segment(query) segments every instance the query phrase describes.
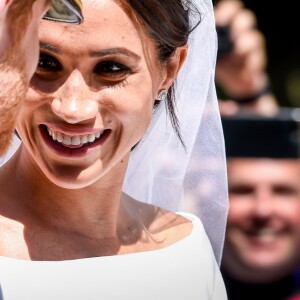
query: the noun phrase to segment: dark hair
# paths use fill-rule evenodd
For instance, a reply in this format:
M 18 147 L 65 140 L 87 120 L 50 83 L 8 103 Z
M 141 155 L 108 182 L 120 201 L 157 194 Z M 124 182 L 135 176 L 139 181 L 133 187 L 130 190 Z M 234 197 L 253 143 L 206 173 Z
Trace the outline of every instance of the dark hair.
M 135 19 L 144 27 L 150 38 L 154 40 L 156 44 L 158 59 L 162 64 L 166 64 L 174 54 L 177 48 L 187 44 L 188 38 L 193 29 L 197 27 L 200 22 L 200 14 L 195 7 L 192 7 L 192 3 L 188 2 L 189 8 L 185 11 L 181 0 L 116 0 L 124 9 L 127 14 L 133 19 Z M 167 106 L 173 128 L 183 145 L 184 145 L 180 132 L 179 123 L 175 111 L 176 111 L 175 98 L 175 89 L 173 84 L 168 92 L 167 99 Z M 193 13 L 196 12 L 199 17 L 195 25 L 190 24 L 189 13 Z

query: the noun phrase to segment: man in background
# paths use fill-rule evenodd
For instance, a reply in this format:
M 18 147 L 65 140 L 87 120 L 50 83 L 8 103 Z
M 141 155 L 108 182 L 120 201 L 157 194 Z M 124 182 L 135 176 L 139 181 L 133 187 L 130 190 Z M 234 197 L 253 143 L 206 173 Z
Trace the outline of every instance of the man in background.
M 296 274 L 300 261 L 300 162 L 299 132 L 300 128 L 298 122 L 300 112 L 296 109 L 282 109 L 279 114 L 271 118 L 253 115 L 239 115 L 222 118 L 226 148 L 228 167 L 229 198 L 230 204 L 223 257 L 221 268 L 228 294 L 228 300 L 266 299 L 279 300 L 288 299 L 296 290 L 299 283 Z

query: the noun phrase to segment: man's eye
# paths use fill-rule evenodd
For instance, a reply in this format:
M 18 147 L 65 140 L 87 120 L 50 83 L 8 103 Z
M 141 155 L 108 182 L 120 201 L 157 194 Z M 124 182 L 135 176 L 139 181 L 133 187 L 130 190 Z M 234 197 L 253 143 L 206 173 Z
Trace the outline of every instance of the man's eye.
M 43 71 L 59 71 L 61 70 L 61 66 L 57 59 L 50 55 L 43 53 L 41 53 L 39 59 L 37 68 Z
M 119 75 L 127 73 L 131 69 L 126 66 L 122 64 L 118 63 L 114 61 L 104 61 L 97 64 L 94 70 L 95 73 L 100 74 L 111 76 Z
M 299 195 L 299 193 L 297 187 L 290 186 L 286 185 L 278 185 L 273 188 L 274 193 L 281 196 L 295 196 Z
M 249 195 L 254 192 L 254 189 L 253 188 L 249 186 L 245 186 L 241 185 L 242 186 L 229 186 L 229 194 L 234 195 Z

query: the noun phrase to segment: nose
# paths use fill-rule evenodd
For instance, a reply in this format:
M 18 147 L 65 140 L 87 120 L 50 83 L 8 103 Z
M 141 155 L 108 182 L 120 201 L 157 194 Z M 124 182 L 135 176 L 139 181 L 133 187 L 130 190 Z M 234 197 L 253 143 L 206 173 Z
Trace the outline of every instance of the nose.
M 84 121 L 92 119 L 96 117 L 98 110 L 98 102 L 95 97 L 96 93 L 92 91 L 84 79 L 82 75 L 79 71 L 75 70 L 70 75 L 63 85 L 58 89 L 53 98 L 51 106 L 54 113 L 65 121 L 69 123 L 74 124 Z
M 271 191 L 267 190 L 258 190 L 255 196 L 254 206 L 254 213 L 256 217 L 261 218 L 267 218 L 271 216 L 274 210 L 275 206 L 275 202 L 272 195 Z

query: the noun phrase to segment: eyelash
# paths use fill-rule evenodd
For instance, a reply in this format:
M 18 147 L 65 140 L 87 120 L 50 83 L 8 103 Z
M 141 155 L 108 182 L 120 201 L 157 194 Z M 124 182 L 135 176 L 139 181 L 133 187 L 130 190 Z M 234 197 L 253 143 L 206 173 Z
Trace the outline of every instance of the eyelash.
M 103 62 L 99 62 L 94 69 L 94 72 L 97 73 L 105 73 L 105 74 L 109 73 L 113 74 L 122 73 L 128 73 L 130 70 L 130 68 L 122 64 L 115 61 L 101 61 Z M 102 70 L 98 70 L 101 68 L 102 66 Z
M 132 72 L 131 68 L 114 60 L 103 60 L 94 67 L 93 72 L 99 81 L 109 88 L 115 88 L 125 86 L 127 82 L 126 79 L 128 75 Z M 63 68 L 59 61 L 53 56 L 46 53 L 41 53 L 39 59 L 37 69 L 37 73 L 41 75 L 45 74 L 50 77 L 53 73 L 54 75 L 63 70 Z
M 128 75 L 131 73 L 131 69 L 128 67 L 122 64 L 112 60 L 111 61 L 107 60 L 108 61 L 102 61 L 97 64 L 93 70 L 96 75 L 103 84 L 109 88 L 119 88 L 125 86 L 127 82 L 126 80 Z
M 126 79 L 118 83 L 110 84 L 106 84 L 106 87 L 114 90 L 120 88 L 125 87 L 127 85 L 127 81 Z
M 41 69 L 45 71 L 61 71 L 62 68 L 60 63 L 59 63 L 57 59 L 56 60 L 53 56 L 43 53 L 41 53 L 39 57 L 39 59 L 37 67 L 39 69 Z
M 102 61 L 97 64 L 93 70 L 94 72 L 103 84 L 108 88 L 115 89 L 123 87 L 127 84 L 127 76 L 131 73 L 131 69 L 125 65 L 117 62 L 113 60 L 109 60 L 105 61 Z

